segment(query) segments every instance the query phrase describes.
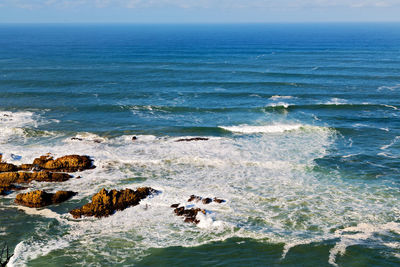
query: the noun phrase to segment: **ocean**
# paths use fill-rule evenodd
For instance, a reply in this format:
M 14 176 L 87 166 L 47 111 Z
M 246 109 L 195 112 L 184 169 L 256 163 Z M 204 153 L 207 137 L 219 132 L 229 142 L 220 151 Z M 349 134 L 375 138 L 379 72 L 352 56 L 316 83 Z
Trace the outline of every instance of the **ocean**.
M 0 24 L 0 151 L 4 161 L 15 164 L 30 163 L 36 157 L 50 153 L 55 157 L 74 154 L 91 156 L 97 168 L 76 173 L 74 178 L 61 183 L 33 182 L 24 192 L 40 189 L 48 191 L 71 190 L 79 193 L 68 202 L 39 209 L 19 207 L 13 202 L 18 191 L 0 198 L 0 245 L 6 243 L 14 254 L 8 266 L 400 266 L 400 24 L 326 24 L 161 25 L 97 24 Z M 69 211 L 86 203 L 101 189 L 133 188 L 149 186 L 161 192 L 141 201 L 139 205 L 120 211 L 109 217 L 73 219 Z M 185 223 L 169 206 L 174 203 L 205 208 L 206 214 L 198 214 L 199 224 Z M 227 202 L 206 204 L 187 202 L 192 194 L 204 197 L 219 197 Z M 180 139 L 200 137 L 208 140 L 175 142 Z

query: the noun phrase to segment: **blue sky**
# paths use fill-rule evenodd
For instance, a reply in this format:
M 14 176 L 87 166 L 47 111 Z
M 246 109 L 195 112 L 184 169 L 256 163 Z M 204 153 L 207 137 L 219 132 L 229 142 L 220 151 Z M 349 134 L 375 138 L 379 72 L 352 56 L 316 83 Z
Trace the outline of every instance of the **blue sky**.
M 106 23 L 112 22 L 119 23 L 235 23 L 258 22 L 355 22 L 363 21 L 374 22 L 400 21 L 400 0 L 0 0 L 0 23 L 27 23 L 31 22 L 42 23 L 54 22 L 61 23 L 65 22 Z

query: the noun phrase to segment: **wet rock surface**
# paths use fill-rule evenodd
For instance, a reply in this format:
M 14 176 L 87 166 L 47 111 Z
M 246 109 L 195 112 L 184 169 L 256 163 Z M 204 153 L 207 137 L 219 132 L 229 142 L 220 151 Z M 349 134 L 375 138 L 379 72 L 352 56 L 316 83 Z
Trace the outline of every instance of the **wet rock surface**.
M 92 202 L 89 203 L 81 207 L 70 211 L 70 214 L 75 218 L 79 218 L 83 216 L 106 217 L 111 215 L 116 212 L 114 211 L 123 210 L 129 207 L 138 205 L 141 200 L 149 196 L 159 192 L 149 187 L 141 187 L 136 190 L 126 189 L 117 191 L 116 189 L 108 191 L 104 188 L 99 192 L 92 197 Z
M 63 202 L 71 198 L 77 194 L 76 192 L 68 191 L 59 191 L 55 193 L 48 193 L 42 190 L 38 190 L 27 193 L 23 193 L 16 196 L 15 203 L 19 204 L 24 206 L 37 208 L 55 204 L 58 204 Z

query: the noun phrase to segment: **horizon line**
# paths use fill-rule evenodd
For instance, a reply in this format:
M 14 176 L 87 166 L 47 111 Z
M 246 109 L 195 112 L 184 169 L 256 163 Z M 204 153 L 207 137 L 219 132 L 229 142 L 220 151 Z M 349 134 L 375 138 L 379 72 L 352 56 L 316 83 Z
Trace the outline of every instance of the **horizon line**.
M 91 22 L 78 22 L 80 21 L 74 22 L 70 21 L 60 22 L 1 22 L 0 20 L 0 25 L 11 24 L 104 24 L 123 24 L 128 25 L 126 24 L 135 25 L 162 25 L 166 24 L 173 25 L 213 25 L 217 24 L 226 25 L 231 25 L 262 24 L 381 24 L 396 23 L 400 23 L 400 20 L 396 21 L 285 21 L 255 22 L 111 22 L 113 21 L 105 22 L 99 22 L 95 21 Z

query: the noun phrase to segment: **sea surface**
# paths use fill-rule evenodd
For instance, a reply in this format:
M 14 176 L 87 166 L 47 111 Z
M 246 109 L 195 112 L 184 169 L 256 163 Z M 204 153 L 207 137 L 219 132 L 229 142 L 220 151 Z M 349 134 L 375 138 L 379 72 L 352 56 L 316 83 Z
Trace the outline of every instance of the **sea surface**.
M 74 174 L 75 178 L 62 183 L 33 183 L 25 192 L 35 189 L 78 191 L 78 195 L 63 204 L 40 209 L 17 207 L 13 202 L 17 192 L 0 198 L 0 244 L 7 243 L 14 254 L 9 266 L 400 266 L 400 24 L 285 24 L 223 25 L 24 25 L 1 24 L 0 29 L 0 151 L 5 161 L 16 164 L 29 163 L 36 157 L 49 153 L 56 157 L 71 154 L 90 155 L 97 168 Z M 102 188 L 111 189 L 135 188 L 148 185 L 162 192 L 134 206 L 104 219 L 86 218 L 75 220 L 67 211 L 89 202 L 92 196 Z M 208 213 L 198 216 L 199 224 L 186 223 L 169 208 L 174 203 L 205 208 Z M 205 205 L 187 201 L 191 194 L 225 199 L 226 203 Z M 202 141 L 176 142 L 180 138 L 206 137 Z

